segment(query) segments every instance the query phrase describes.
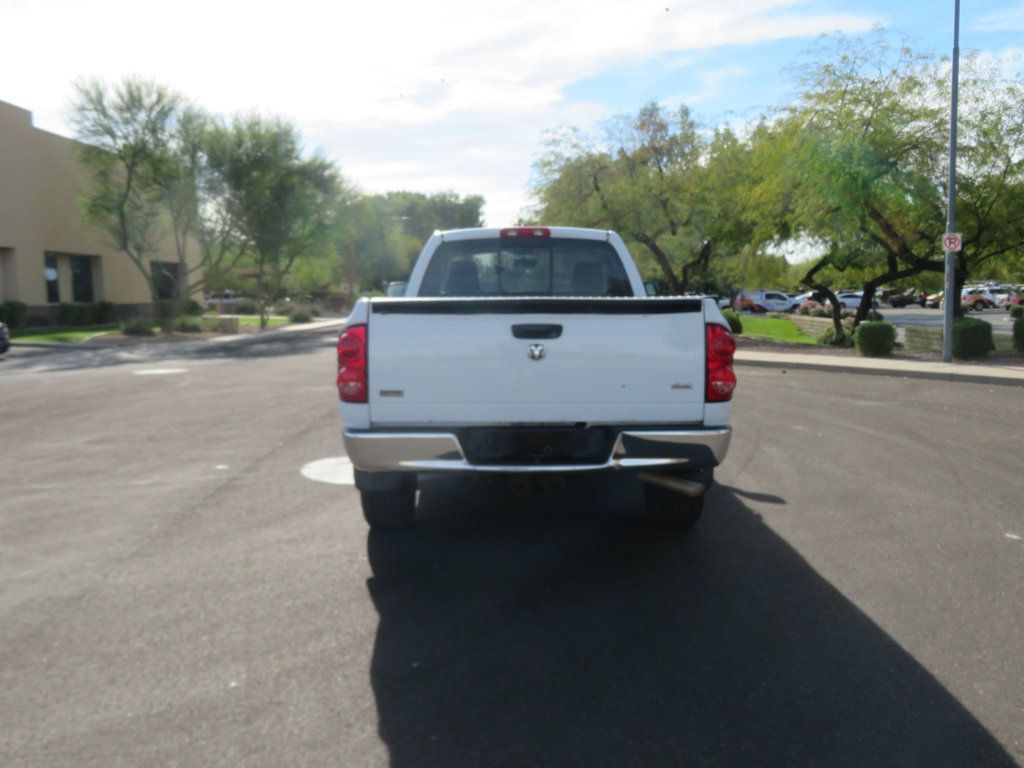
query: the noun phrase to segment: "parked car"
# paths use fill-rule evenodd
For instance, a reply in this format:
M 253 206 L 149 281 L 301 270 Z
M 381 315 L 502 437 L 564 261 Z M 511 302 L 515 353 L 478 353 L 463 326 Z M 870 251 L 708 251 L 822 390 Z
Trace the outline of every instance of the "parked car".
M 239 293 L 233 290 L 228 290 L 211 294 L 204 299 L 204 306 L 207 308 L 217 307 L 221 309 L 234 306 L 246 298 Z
M 913 287 L 904 291 L 895 293 L 891 293 L 887 296 L 883 296 L 883 300 L 887 300 L 891 307 L 896 308 L 902 308 L 914 304 L 918 304 L 923 307 L 926 306 L 927 297 L 925 292 Z
M 740 292 L 733 304 L 733 309 L 757 312 L 785 312 L 792 311 L 798 304 L 794 298 L 780 291 L 762 290 L 748 292 Z
M 6 324 L 0 321 L 0 354 L 7 352 L 10 347 L 10 336 L 8 328 Z
M 407 281 L 393 281 L 388 283 L 385 289 L 385 295 L 389 297 L 400 297 L 405 295 L 406 289 L 408 284 Z
M 944 291 L 940 291 L 929 295 L 926 298 L 926 306 L 929 308 L 941 308 L 944 297 Z
M 965 289 L 961 295 L 961 303 L 969 307 L 975 311 L 981 311 L 996 306 L 996 298 L 991 289 L 984 287 L 974 287 L 969 289 Z
M 813 301 L 820 304 L 824 304 L 827 299 L 826 293 L 820 291 L 810 290 L 792 297 L 797 308 L 809 301 Z
M 863 296 L 863 292 L 841 292 L 836 294 L 836 298 L 843 309 L 856 309 L 860 306 Z M 872 299 L 871 305 L 873 309 L 879 308 L 879 303 L 877 299 Z

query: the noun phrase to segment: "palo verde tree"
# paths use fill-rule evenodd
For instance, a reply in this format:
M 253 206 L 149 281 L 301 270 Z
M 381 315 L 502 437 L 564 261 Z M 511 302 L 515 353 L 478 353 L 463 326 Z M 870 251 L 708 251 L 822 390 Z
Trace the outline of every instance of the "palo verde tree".
M 778 176 L 789 181 L 793 231 L 826 243 L 825 256 L 809 265 L 802 282 L 817 289 L 831 291 L 829 283 L 843 275 L 860 275 L 864 297 L 855 315 L 855 324 L 865 319 L 877 287 L 924 273 L 941 274 L 945 268 L 940 240 L 945 228 L 948 167 L 948 74 L 942 62 L 890 44 L 884 31 L 878 30 L 867 40 L 835 36 L 816 62 L 800 69 L 801 94 L 775 126 Z M 965 107 L 960 118 L 958 224 L 967 245 L 957 259 L 956 296 L 967 277 L 990 262 L 1019 252 L 1024 244 L 1022 181 L 1024 111 L 1020 82 L 1003 82 L 994 70 L 969 57 L 965 62 L 961 91 Z M 833 303 L 837 336 L 841 338 L 837 305 Z
M 171 144 L 183 103 L 181 97 L 164 87 L 151 81 L 132 77 L 110 87 L 97 79 L 77 83 L 69 116 L 80 142 L 80 159 L 91 176 L 91 185 L 83 196 L 85 218 L 106 233 L 114 248 L 128 257 L 145 279 L 154 301 L 159 301 L 156 277 L 153 271 L 153 258 L 167 234 L 168 211 L 165 184 L 171 164 Z
M 281 296 L 284 281 L 297 261 L 321 254 L 332 247 L 341 182 L 338 171 L 332 163 L 318 156 L 304 157 L 298 133 L 293 126 L 280 120 L 248 116 L 237 118 L 227 125 L 213 125 L 207 130 L 206 153 L 209 170 L 216 180 L 208 188 L 215 194 L 208 202 L 219 222 L 238 239 L 238 247 L 246 251 L 245 263 L 253 268 L 262 329 L 267 326 L 271 304 Z
M 792 229 L 825 244 L 825 255 L 810 264 L 801 282 L 831 295 L 837 340 L 843 337 L 838 305 L 825 275 L 863 270 L 872 276 L 863 285 L 865 295 L 854 322 L 865 319 L 877 286 L 928 270 L 943 270 L 937 246 L 945 211 L 939 179 L 946 127 L 941 100 L 936 100 L 936 85 L 940 78 L 936 61 L 916 55 L 905 46 L 893 50 L 880 30 L 868 41 L 837 36 L 819 61 L 800 69 L 801 93 L 777 126 L 779 173 L 793 183 Z

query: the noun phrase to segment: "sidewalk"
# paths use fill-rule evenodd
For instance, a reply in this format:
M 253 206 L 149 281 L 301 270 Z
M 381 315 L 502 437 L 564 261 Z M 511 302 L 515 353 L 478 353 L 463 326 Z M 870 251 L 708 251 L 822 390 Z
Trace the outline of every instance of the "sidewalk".
M 1024 386 L 1024 361 L 1019 365 L 993 365 L 937 362 L 821 355 L 791 352 L 769 352 L 757 350 L 738 350 L 735 355 L 736 364 L 742 365 L 797 370 L 798 369 L 951 381 L 1016 386 Z
M 344 318 L 328 318 L 306 323 L 290 324 L 258 332 L 248 332 L 210 337 L 205 339 L 191 339 L 183 334 L 178 334 L 171 343 L 178 345 L 190 344 L 197 345 L 246 343 L 257 343 L 281 340 L 289 335 L 320 332 L 332 328 L 341 328 L 344 323 Z M 95 340 L 65 343 L 20 342 L 16 340 L 11 340 L 11 347 L 26 350 L 32 350 L 37 354 L 60 351 L 117 349 L 128 348 L 122 343 L 106 342 L 100 337 Z M 137 346 L 169 343 L 158 335 L 153 337 L 139 337 Z
M 208 344 L 235 343 L 243 342 L 256 343 L 268 341 L 278 341 L 290 335 L 306 333 L 315 333 L 334 328 L 341 330 L 346 318 L 325 318 L 306 323 L 293 323 L 269 330 L 252 333 L 241 333 L 212 337 L 204 342 Z

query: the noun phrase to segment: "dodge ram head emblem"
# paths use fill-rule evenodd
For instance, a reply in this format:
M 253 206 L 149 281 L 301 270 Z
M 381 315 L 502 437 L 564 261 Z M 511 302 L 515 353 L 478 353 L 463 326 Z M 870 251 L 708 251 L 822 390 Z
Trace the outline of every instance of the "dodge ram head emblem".
M 544 358 L 546 354 L 546 349 L 544 344 L 530 344 L 528 350 L 529 359 L 538 361 Z

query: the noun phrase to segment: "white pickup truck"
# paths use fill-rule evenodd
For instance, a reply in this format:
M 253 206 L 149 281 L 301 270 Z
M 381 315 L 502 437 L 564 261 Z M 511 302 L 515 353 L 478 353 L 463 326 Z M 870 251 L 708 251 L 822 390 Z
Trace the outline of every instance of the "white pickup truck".
M 646 518 L 661 525 L 687 530 L 699 519 L 715 467 L 726 457 L 730 439 L 730 401 L 737 381 L 733 369 L 734 340 L 714 299 L 701 297 L 646 297 L 643 281 L 620 236 L 607 230 L 548 227 L 439 231 L 429 239 L 412 271 L 404 297 L 359 299 L 339 336 L 337 381 L 345 447 L 353 466 L 365 516 L 371 527 L 399 527 L 413 522 L 418 473 L 505 473 L 525 478 L 607 470 L 636 473 L 644 483 Z

